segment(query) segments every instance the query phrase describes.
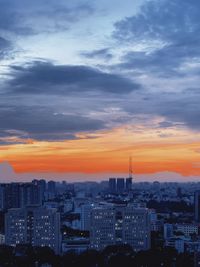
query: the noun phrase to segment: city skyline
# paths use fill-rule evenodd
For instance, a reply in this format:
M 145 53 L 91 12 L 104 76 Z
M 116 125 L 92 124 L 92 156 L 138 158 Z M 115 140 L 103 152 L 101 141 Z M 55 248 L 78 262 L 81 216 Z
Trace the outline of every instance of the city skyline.
M 139 0 L 135 1 L 127 0 L 93 1 L 89 0 L 55 1 L 0 0 L 0 181 L 29 180 L 35 177 L 58 180 L 64 178 L 74 180 L 100 180 L 114 176 L 128 176 L 128 158 L 132 156 L 134 177 L 136 181 L 197 181 L 200 174 L 200 164 L 199 83 L 200 60 L 199 47 L 200 41 L 199 34 L 200 26 L 199 17 L 200 3 L 196 0 Z

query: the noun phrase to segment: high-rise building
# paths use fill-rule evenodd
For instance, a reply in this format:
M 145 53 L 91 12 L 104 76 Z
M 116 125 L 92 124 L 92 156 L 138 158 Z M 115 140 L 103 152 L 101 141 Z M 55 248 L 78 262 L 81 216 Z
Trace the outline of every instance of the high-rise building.
M 60 251 L 60 214 L 54 209 L 47 209 L 43 207 L 39 207 L 35 206 L 36 207 L 31 207 L 15 209 L 11 209 L 6 213 L 5 220 L 5 243 L 11 246 L 15 246 L 18 244 L 30 244 L 34 246 L 47 246 L 54 250 L 57 255 Z
M 56 185 L 55 181 L 49 181 L 47 185 L 48 185 L 48 196 L 50 199 L 55 198 L 56 194 Z
M 117 178 L 117 192 L 118 194 L 122 194 L 124 192 L 125 188 L 125 179 L 123 178 Z
M 92 209 L 91 214 L 91 225 L 90 236 L 91 248 L 98 250 L 101 250 L 110 245 L 123 244 L 130 244 L 135 251 L 146 250 L 150 248 L 150 225 L 149 210 L 142 208 L 135 208 L 131 206 L 103 206 Z
M 15 208 L 19 208 L 21 204 L 20 200 L 21 196 L 21 188 L 20 190 L 21 184 L 19 183 L 12 183 L 8 184 L 2 184 L 2 191 L 3 205 L 3 209 L 8 210 L 6 209 Z
M 21 185 L 21 203 L 20 207 L 24 207 L 32 205 L 41 205 L 42 203 L 42 198 L 40 188 L 38 184 L 32 183 L 25 183 Z
M 199 223 L 200 221 L 200 191 L 196 191 L 194 195 L 194 203 L 195 217 L 195 221 Z
M 42 179 L 40 180 L 33 180 L 32 182 L 33 184 L 38 186 L 40 193 L 40 198 L 42 203 L 43 203 L 45 199 L 46 185 L 46 181 Z
M 128 178 L 126 178 L 126 191 L 129 192 L 132 188 L 132 178 L 130 177 Z
M 91 223 L 91 210 L 95 207 L 94 204 L 85 204 L 81 206 L 81 229 L 85 231 L 90 231 Z
M 5 189 L 3 185 L 1 183 L 0 186 L 0 210 L 4 210 L 5 202 Z
M 109 181 L 109 193 L 114 194 L 116 193 L 117 189 L 116 178 L 110 178 Z

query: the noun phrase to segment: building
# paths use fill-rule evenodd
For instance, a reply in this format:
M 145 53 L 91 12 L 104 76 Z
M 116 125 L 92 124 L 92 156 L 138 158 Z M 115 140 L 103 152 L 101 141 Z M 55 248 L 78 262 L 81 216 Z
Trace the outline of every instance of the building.
M 56 182 L 54 181 L 49 181 L 47 185 L 48 187 L 48 198 L 51 199 L 55 198 L 56 194 Z
M 43 203 L 45 199 L 46 185 L 46 181 L 43 179 L 39 180 L 33 180 L 32 182 L 33 184 L 38 186 L 40 193 L 40 198 L 42 203 Z
M 178 253 L 184 253 L 185 249 L 185 240 L 182 238 L 173 237 L 165 241 L 165 246 L 167 247 L 171 247 L 176 249 Z
M 197 236 L 198 234 L 198 225 L 194 224 L 177 224 L 176 227 L 176 231 L 181 232 L 186 236 L 195 235 Z
M 33 246 L 47 246 L 54 250 L 57 255 L 60 251 L 60 214 L 54 209 L 47 209 L 43 207 L 34 206 L 32 207 L 13 209 L 8 210 L 5 217 L 5 241 L 6 245 L 15 246 L 18 244 L 30 244 Z
M 89 239 L 85 238 L 74 238 L 72 239 L 66 240 L 62 242 L 62 253 L 72 252 L 72 251 L 76 253 L 77 254 L 83 253 L 83 252 L 88 250 L 90 246 L 89 241 Z
M 164 229 L 163 227 L 164 235 L 164 239 L 167 240 L 171 238 L 172 236 L 173 238 L 174 233 L 174 229 L 172 224 L 167 223 L 165 224 L 164 225 Z
M 126 191 L 129 192 L 132 188 L 132 178 L 130 177 L 131 178 L 126 178 Z
M 21 204 L 21 184 L 19 183 L 12 183 L 8 184 L 1 184 L 1 207 L 4 211 L 5 210 L 12 208 L 20 208 Z
M 21 185 L 20 203 L 20 207 L 24 207 L 34 205 L 42 205 L 42 199 L 40 187 L 38 184 L 31 182 L 33 183 L 25 183 Z
M 132 206 L 103 206 L 101 207 L 97 207 L 91 210 L 91 221 L 90 240 L 90 244 L 92 249 L 101 250 L 110 245 L 125 244 L 130 244 L 135 251 L 146 250 L 150 248 L 150 227 L 149 210 L 141 208 L 135 208 Z
M 91 223 L 91 211 L 94 207 L 94 205 L 92 204 L 86 204 L 81 206 L 81 230 L 88 231 L 90 231 Z
M 124 193 L 125 189 L 125 179 L 123 178 L 117 178 L 117 186 L 116 184 L 117 188 L 116 189 L 118 194 L 120 194 Z
M 109 181 L 109 193 L 114 194 L 115 194 L 117 190 L 116 183 L 116 178 L 110 178 Z
M 200 221 L 200 191 L 196 191 L 194 195 L 194 203 L 195 217 L 195 221 L 199 223 Z

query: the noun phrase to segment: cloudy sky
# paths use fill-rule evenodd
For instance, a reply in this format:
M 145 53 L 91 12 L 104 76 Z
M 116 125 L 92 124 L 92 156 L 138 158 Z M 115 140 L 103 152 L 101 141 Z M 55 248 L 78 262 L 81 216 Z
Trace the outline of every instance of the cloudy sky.
M 200 19 L 200 0 L 51 0 L 0 0 L 0 153 L 1 177 L 9 170 L 8 162 L 19 176 L 38 175 L 60 177 L 79 177 L 80 179 L 105 177 L 109 173 L 115 175 L 126 174 L 128 169 L 128 158 L 132 155 L 134 172 L 137 177 L 164 179 L 165 175 L 172 180 L 178 178 L 184 181 L 200 175 Z

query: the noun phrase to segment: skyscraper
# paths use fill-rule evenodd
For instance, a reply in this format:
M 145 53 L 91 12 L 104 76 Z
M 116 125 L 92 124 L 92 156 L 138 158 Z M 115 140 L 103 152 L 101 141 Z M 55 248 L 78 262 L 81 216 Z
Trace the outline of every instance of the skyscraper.
M 6 210 L 12 208 L 19 208 L 21 204 L 20 200 L 21 194 L 21 187 L 20 189 L 21 184 L 19 183 L 12 183 L 8 184 L 3 184 L 2 187 L 2 191 L 3 209 L 5 209 Z
M 116 193 L 116 178 L 110 178 L 109 181 L 109 193 L 114 194 Z
M 32 205 L 41 205 L 42 203 L 42 198 L 40 188 L 38 184 L 32 183 L 25 183 L 21 185 L 21 203 L 20 207 L 24 207 Z
M 125 179 L 123 178 L 117 178 L 117 192 L 118 194 L 122 194 L 124 192 L 125 188 Z
M 5 241 L 7 245 L 14 246 L 18 244 L 30 244 L 34 246 L 47 246 L 54 250 L 57 255 L 60 251 L 60 214 L 54 209 L 47 209 L 43 207 L 39 207 L 35 206 L 36 207 L 29 207 L 25 208 L 13 209 L 8 210 L 5 217 Z
M 199 223 L 200 221 L 200 191 L 196 191 L 194 195 L 194 203 L 195 217 L 195 221 Z
M 130 177 L 128 178 L 126 178 L 126 191 L 129 192 L 132 188 L 132 178 Z
M 55 181 L 49 181 L 48 184 L 48 197 L 51 199 L 55 198 L 56 194 L 56 185 Z

